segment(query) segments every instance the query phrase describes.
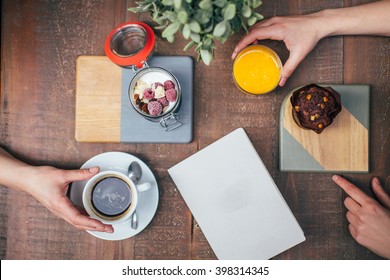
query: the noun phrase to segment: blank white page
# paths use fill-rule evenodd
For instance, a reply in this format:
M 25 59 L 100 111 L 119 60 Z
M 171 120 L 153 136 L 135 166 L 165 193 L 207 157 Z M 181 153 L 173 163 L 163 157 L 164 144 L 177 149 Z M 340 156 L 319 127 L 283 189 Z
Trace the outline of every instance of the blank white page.
M 304 234 L 288 206 L 243 129 L 239 128 L 169 169 L 169 173 L 203 232 L 218 259 L 268 259 L 288 249 L 305 240 Z

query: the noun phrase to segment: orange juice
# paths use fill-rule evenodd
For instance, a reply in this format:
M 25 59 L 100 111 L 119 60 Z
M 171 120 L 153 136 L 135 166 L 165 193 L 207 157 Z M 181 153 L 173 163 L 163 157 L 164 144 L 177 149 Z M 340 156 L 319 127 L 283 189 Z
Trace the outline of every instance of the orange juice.
M 262 94 L 267 93 L 275 89 L 279 82 L 281 77 L 282 68 L 282 64 L 277 54 L 271 49 L 265 46 L 259 45 L 252 45 L 242 50 L 237 56 L 234 61 L 233 68 L 233 74 L 236 85 L 244 92 L 254 94 Z

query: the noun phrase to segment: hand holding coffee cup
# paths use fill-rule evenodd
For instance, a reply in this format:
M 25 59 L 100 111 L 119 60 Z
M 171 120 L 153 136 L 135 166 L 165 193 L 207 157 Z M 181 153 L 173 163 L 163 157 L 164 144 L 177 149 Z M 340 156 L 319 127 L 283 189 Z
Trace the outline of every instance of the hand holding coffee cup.
M 139 193 L 150 189 L 151 185 L 149 182 L 141 184 L 137 184 L 124 174 L 120 172 L 110 170 L 99 173 L 90 179 L 85 186 L 83 193 L 83 204 L 86 211 L 91 217 L 99 220 L 106 224 L 116 224 L 129 221 L 137 208 Z

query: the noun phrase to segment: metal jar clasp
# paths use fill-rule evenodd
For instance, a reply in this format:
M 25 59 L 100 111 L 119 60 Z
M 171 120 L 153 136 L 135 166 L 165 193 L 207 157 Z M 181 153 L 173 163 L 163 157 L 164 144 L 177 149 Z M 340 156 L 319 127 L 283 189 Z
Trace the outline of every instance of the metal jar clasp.
M 160 124 L 166 131 L 170 131 L 179 127 L 183 124 L 180 120 L 179 117 L 180 116 L 176 113 L 173 113 L 165 117 L 160 120 Z

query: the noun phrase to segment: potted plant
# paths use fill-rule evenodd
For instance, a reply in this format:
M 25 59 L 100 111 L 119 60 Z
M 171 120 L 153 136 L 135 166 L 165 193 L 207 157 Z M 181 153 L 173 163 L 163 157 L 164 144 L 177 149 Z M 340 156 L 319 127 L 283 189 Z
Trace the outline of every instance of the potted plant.
M 155 27 L 162 30 L 162 37 L 167 39 L 171 44 L 174 40 L 174 36 L 179 30 L 185 39 L 190 41 L 184 48 L 185 51 L 194 46 L 198 56 L 198 60 L 202 60 L 208 66 L 213 59 L 215 47 L 215 39 L 223 43 L 233 34 L 243 29 L 247 31 L 249 26 L 253 25 L 264 17 L 262 15 L 254 11 L 258 7 L 263 3 L 259 0 L 203 0 L 199 1 L 185 0 L 145 0 L 136 2 L 137 7 L 132 7 L 127 10 L 137 13 L 145 12 L 150 13 L 153 20 L 160 26 Z

